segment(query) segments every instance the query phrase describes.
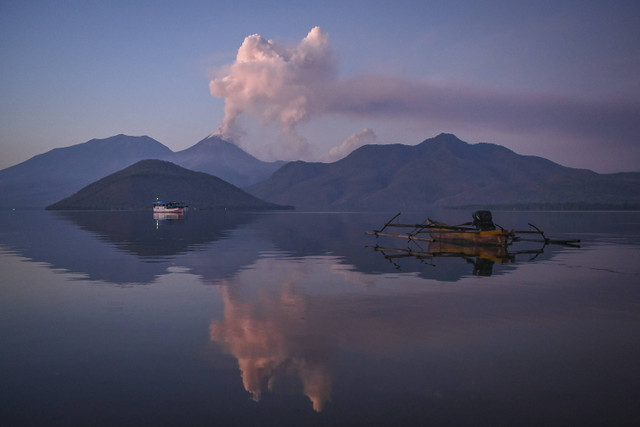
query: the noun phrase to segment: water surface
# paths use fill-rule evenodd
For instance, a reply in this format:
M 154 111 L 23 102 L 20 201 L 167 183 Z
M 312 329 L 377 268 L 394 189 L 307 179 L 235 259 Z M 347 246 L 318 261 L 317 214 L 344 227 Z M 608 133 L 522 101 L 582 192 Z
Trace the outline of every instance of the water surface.
M 236 213 L 190 212 L 184 220 L 154 220 L 150 212 L 0 212 L 0 367 L 0 425 L 231 425 L 635 425 L 640 419 L 640 212 L 494 212 L 494 221 L 507 228 L 527 229 L 530 221 L 554 238 L 581 238 L 581 248 L 529 243 L 511 248 L 507 259 L 484 256 L 389 257 L 365 247 L 374 245 L 427 251 L 429 246 L 366 236 L 363 231 L 380 227 L 393 214 Z M 428 213 L 434 218 L 459 223 L 468 221 L 466 211 Z M 425 220 L 421 214 L 404 214 L 407 222 Z

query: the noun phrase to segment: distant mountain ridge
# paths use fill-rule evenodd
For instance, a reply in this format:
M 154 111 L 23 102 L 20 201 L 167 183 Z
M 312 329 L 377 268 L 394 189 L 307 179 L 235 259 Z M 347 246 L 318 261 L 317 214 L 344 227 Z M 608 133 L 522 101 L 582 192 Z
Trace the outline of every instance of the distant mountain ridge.
M 248 210 L 285 209 L 286 207 L 263 201 L 217 177 L 201 172 L 197 172 L 186 169 L 167 161 L 159 160 L 142 160 L 122 170 L 107 176 L 83 188 L 76 193 L 47 207 L 51 210 L 129 210 L 142 209 L 151 210 L 152 204 L 157 198 L 161 200 L 179 200 L 187 202 L 190 207 L 200 209 L 239 209 Z
M 0 171 L 0 207 L 42 207 L 69 195 L 94 181 L 143 159 L 165 158 L 173 154 L 170 149 L 157 141 L 147 136 L 129 136 L 120 134 L 106 139 L 93 139 L 87 142 L 63 148 L 57 148 L 45 153 L 35 156 L 24 162 Z
M 486 143 L 469 144 L 450 134 L 441 134 L 416 145 L 369 145 L 361 147 L 335 163 L 283 162 L 263 163 L 234 145 L 215 136 L 208 137 L 191 147 L 176 153 L 152 138 L 121 135 L 52 150 L 0 171 L 0 207 L 43 207 L 69 196 L 99 179 L 146 159 L 173 160 L 189 169 L 202 171 L 247 189 L 258 198 L 282 205 L 292 205 L 303 210 L 424 210 L 434 206 L 492 206 L 526 208 L 608 208 L 619 209 L 640 208 L 640 173 L 598 174 L 592 171 L 565 167 L 540 157 L 519 155 L 502 146 Z M 252 183 L 245 188 L 242 183 Z
M 272 162 L 266 162 L 259 160 L 235 145 L 215 135 L 211 135 L 189 148 L 172 154 L 167 160 L 191 170 L 208 173 L 219 177 L 241 188 L 260 182 L 267 178 L 286 162 L 282 161 Z
M 262 162 L 234 145 L 215 136 L 207 137 L 190 148 L 175 153 L 159 142 L 147 136 L 129 136 L 120 134 L 109 138 L 92 140 L 67 147 L 54 149 L 19 164 L 0 171 L 0 208 L 29 207 L 44 207 L 74 193 L 90 183 L 129 166 L 141 160 L 150 159 L 168 160 L 190 169 L 214 175 L 237 186 L 243 187 L 264 180 L 285 162 Z
M 268 179 L 247 189 L 253 194 L 276 203 L 290 204 L 304 210 L 424 210 L 430 207 L 481 206 L 578 206 L 588 204 L 606 206 L 640 206 L 640 173 L 630 173 L 601 175 L 592 171 L 565 167 L 540 157 L 519 155 L 503 146 L 487 143 L 469 144 L 450 134 L 441 134 L 414 146 L 400 145 L 367 145 L 356 150 L 342 160 L 327 164 L 322 163 L 292 162 L 282 167 Z

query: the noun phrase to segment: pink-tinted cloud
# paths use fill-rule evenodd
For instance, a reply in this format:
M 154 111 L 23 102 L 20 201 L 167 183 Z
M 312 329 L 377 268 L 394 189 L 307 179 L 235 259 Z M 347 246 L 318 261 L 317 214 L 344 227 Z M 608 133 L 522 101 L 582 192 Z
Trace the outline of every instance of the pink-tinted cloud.
M 273 122 L 278 124 L 290 143 L 295 155 L 302 156 L 308 151 L 307 141 L 297 133 L 296 126 L 322 110 L 322 94 L 325 87 L 331 84 L 334 73 L 334 61 L 332 57 L 327 34 L 315 26 L 297 46 L 288 47 L 279 45 L 256 34 L 246 37 L 238 51 L 235 62 L 222 71 L 220 76 L 210 82 L 211 95 L 225 99 L 225 115 L 218 132 L 223 136 L 232 139 L 237 138 L 241 133 L 237 121 L 239 115 L 244 113 L 254 116 L 263 126 Z
M 502 131 L 537 132 L 582 136 L 588 139 L 616 137 L 634 145 L 640 136 L 640 103 L 626 100 L 603 101 L 541 93 L 507 93 L 494 90 L 452 85 L 437 85 L 422 81 L 414 81 L 386 76 L 374 76 L 370 75 L 351 78 L 340 83 L 339 96 L 333 98 L 333 103 L 327 107 L 332 111 L 362 117 L 427 119 L 451 123 L 475 124 Z
M 276 123 L 280 128 L 290 158 L 300 158 L 310 153 L 309 143 L 296 130 L 298 124 L 323 115 L 334 115 L 366 120 L 394 121 L 400 119 L 431 124 L 432 133 L 443 131 L 455 132 L 458 128 L 483 130 L 477 136 L 499 132 L 525 136 L 530 141 L 532 135 L 544 135 L 547 140 L 577 142 L 585 148 L 614 142 L 617 147 L 637 148 L 640 137 L 640 101 L 628 99 L 598 99 L 546 93 L 516 93 L 449 83 L 437 84 L 429 81 L 384 75 L 365 74 L 343 78 L 336 73 L 336 61 L 332 54 L 327 33 L 315 26 L 297 46 L 281 46 L 258 35 L 247 36 L 238 52 L 234 63 L 222 70 L 219 77 L 210 82 L 210 93 L 225 100 L 225 115 L 218 131 L 232 140 L 242 134 L 237 119 L 242 113 L 252 116 L 262 125 Z M 334 148 L 333 158 L 347 147 Z

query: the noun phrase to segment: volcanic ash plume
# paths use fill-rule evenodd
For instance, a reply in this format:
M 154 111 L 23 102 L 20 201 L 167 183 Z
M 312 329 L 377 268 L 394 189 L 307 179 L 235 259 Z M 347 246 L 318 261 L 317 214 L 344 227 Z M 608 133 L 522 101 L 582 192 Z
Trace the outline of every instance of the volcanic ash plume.
M 371 144 L 375 144 L 377 140 L 377 136 L 374 131 L 368 128 L 366 128 L 350 136 L 346 139 L 338 146 L 332 148 L 328 154 L 326 160 L 332 162 L 341 159 L 363 145 Z
M 221 72 L 220 76 L 210 82 L 210 91 L 212 95 L 225 99 L 225 115 L 220 125 L 218 133 L 223 137 L 230 139 L 237 138 L 241 132 L 236 119 L 243 113 L 253 116 L 263 126 L 275 123 L 279 126 L 289 146 L 288 150 L 293 157 L 299 158 L 309 150 L 308 142 L 295 131 L 298 123 L 308 120 L 313 114 L 322 111 L 325 100 L 324 96 L 334 74 L 335 66 L 328 40 L 328 35 L 316 26 L 308 34 L 296 47 L 281 46 L 256 34 L 246 37 L 238 51 L 235 61 Z

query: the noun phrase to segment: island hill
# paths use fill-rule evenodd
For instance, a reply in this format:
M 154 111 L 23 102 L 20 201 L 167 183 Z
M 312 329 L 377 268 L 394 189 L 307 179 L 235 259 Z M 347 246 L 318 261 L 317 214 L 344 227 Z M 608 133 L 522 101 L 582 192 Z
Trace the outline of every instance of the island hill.
M 167 161 L 157 160 L 142 160 L 120 171 L 107 176 L 83 188 L 69 197 L 47 206 L 47 210 L 130 210 L 151 209 L 154 200 L 173 200 L 178 199 L 197 209 L 267 210 L 293 209 L 289 206 L 277 205 L 257 198 L 235 186 L 215 176 L 200 172 L 191 171 Z

